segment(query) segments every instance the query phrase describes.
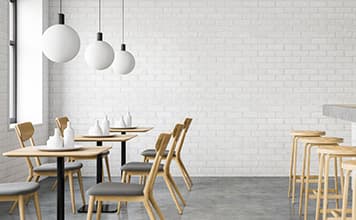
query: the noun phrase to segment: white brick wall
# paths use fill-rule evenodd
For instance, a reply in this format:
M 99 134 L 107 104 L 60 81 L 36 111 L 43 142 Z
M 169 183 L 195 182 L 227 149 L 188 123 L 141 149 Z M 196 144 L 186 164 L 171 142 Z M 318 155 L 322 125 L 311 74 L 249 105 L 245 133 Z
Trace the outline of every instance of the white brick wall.
M 128 50 L 135 55 L 137 64 L 132 74 L 125 76 L 116 75 L 110 71 L 96 72 L 88 68 L 84 60 L 85 47 L 95 38 L 97 23 L 96 0 L 73 0 L 63 2 L 68 24 L 72 25 L 80 34 L 82 46 L 79 56 L 71 62 L 63 65 L 51 64 L 50 69 L 50 131 L 54 126 L 54 117 L 65 114 L 70 116 L 78 133 L 84 133 L 96 118 L 102 118 L 104 114 L 117 118 L 130 106 L 136 124 L 155 126 L 155 131 L 142 135 L 128 143 L 128 160 L 140 159 L 139 152 L 145 147 L 151 145 L 159 132 L 171 129 L 176 122 L 183 120 L 186 115 L 194 118 L 183 154 L 189 170 L 195 176 L 210 175 L 215 176 L 288 175 L 290 142 L 289 131 L 293 129 L 325 129 L 329 135 L 344 137 L 348 143 L 351 139 L 351 123 L 322 117 L 322 103 L 354 103 L 356 96 L 355 52 L 356 40 L 356 0 L 226 0 L 222 1 L 210 0 L 136 0 L 126 1 L 126 41 Z M 104 36 L 116 49 L 120 48 L 120 0 L 103 0 L 103 26 Z M 111 163 L 114 175 L 118 174 L 120 151 L 119 144 L 114 144 Z M 58 1 L 50 0 L 50 23 L 57 22 Z M 93 174 L 95 163 L 88 163 L 84 174 Z
M 8 35 L 8 1 L 0 1 L 0 77 L 0 117 L 0 154 L 2 153 L 19 147 L 16 135 L 13 129 L 9 130 L 8 117 L 8 70 L 9 72 L 8 63 L 8 44 L 9 40 Z M 27 169 L 25 161 L 23 158 L 7 158 L 0 156 L 0 182 L 24 181 L 27 176 Z M 43 144 L 46 136 L 47 136 L 48 124 L 48 84 L 47 69 L 44 75 L 44 123 L 35 127 L 36 132 L 35 139 L 36 143 Z

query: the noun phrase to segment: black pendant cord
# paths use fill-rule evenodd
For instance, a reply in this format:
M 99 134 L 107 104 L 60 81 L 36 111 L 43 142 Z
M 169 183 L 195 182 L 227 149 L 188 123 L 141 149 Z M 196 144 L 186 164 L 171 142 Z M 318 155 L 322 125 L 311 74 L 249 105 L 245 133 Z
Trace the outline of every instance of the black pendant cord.
M 101 11 L 102 5 L 101 0 L 98 0 L 98 28 L 97 39 L 98 41 L 102 41 L 103 39 L 103 33 L 101 31 L 102 22 L 101 19 L 102 14 Z
M 65 22 L 65 17 L 62 10 L 62 0 L 59 0 L 59 15 L 58 13 L 59 17 L 59 24 L 64 24 Z
M 125 26 L 124 21 L 124 9 L 125 3 L 124 5 L 124 0 L 122 0 L 122 39 L 121 50 L 124 51 L 126 50 L 126 47 L 124 41 L 124 30 Z

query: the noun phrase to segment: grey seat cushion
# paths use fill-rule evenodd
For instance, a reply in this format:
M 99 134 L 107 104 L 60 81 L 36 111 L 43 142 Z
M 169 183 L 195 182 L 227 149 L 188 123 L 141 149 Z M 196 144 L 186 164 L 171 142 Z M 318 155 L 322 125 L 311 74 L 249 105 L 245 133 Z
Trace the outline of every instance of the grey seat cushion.
M 40 186 L 38 183 L 32 182 L 17 182 L 15 183 L 6 183 L 0 184 L 0 196 L 23 195 L 31 193 L 32 193 L 38 190 Z
M 130 184 L 114 182 L 104 182 L 106 183 L 102 183 L 92 186 L 87 192 L 88 195 L 99 196 L 99 195 L 116 196 L 138 196 L 143 195 L 144 185 L 140 184 Z
M 126 171 L 145 171 L 149 172 L 151 170 L 152 164 L 153 163 L 137 162 L 130 162 L 128 163 L 127 163 L 121 167 L 121 170 Z M 163 171 L 163 164 L 160 164 L 159 169 L 159 171 Z
M 155 157 L 156 154 L 156 150 L 154 149 L 149 149 L 145 150 L 142 152 L 141 153 L 142 156 L 153 157 Z M 167 157 L 169 153 L 169 150 L 166 150 L 164 153 L 164 157 Z M 174 154 L 175 155 L 176 155 L 175 151 Z
M 36 172 L 47 172 L 56 171 L 57 169 L 57 164 L 55 163 L 45 163 L 47 164 L 43 164 L 40 166 L 35 167 L 32 169 Z M 74 170 L 82 168 L 83 164 L 79 162 L 65 162 L 65 171 L 66 171 Z

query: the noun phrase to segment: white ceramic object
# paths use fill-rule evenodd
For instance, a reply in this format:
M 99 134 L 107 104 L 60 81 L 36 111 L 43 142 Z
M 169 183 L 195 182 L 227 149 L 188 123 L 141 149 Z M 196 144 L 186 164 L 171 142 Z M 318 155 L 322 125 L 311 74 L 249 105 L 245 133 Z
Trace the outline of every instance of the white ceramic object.
M 64 144 L 63 139 L 60 133 L 60 130 L 57 128 L 55 128 L 54 136 L 50 136 L 47 142 L 47 146 L 50 148 L 63 148 Z
M 132 125 L 132 117 L 129 111 L 128 110 L 125 120 L 125 124 L 126 126 L 124 127 L 131 127 Z
M 121 121 L 120 119 L 119 127 L 124 128 L 126 127 L 126 123 L 124 118 L 125 117 L 121 116 Z
M 95 136 L 102 136 L 103 134 L 102 130 L 99 125 L 99 120 L 96 120 L 95 124 L 93 125 L 95 126 L 90 127 L 89 132 L 88 130 L 88 135 Z
M 40 146 L 36 146 L 38 150 L 42 151 L 53 152 L 57 152 L 72 151 L 76 151 L 81 149 L 82 148 L 81 146 L 67 147 L 59 148 L 55 148 L 47 146 L 39 145 Z
M 107 114 L 102 122 L 101 127 L 102 131 L 102 135 L 104 135 L 105 136 L 110 134 L 110 120 L 109 122 L 108 117 Z
M 75 142 L 74 140 L 75 134 L 74 130 L 71 126 L 71 124 L 68 120 L 67 125 L 66 129 L 65 127 L 63 134 L 64 138 L 64 147 L 66 148 L 70 148 L 75 146 Z

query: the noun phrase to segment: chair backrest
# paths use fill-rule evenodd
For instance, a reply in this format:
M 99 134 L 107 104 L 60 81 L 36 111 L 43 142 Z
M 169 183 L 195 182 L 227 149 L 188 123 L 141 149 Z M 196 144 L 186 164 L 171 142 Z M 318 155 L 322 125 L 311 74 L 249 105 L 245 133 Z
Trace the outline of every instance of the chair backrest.
M 61 133 L 62 137 L 64 136 L 64 130 L 67 126 L 67 124 L 69 121 L 68 117 L 66 116 L 62 117 L 58 117 L 55 119 L 57 127 L 59 128 Z
M 15 128 L 16 132 L 21 148 L 25 148 L 26 147 L 25 142 L 29 140 L 31 144 L 31 146 L 35 146 L 35 143 L 33 138 L 34 132 L 35 131 L 33 126 L 31 122 L 26 122 L 15 125 Z M 28 157 L 26 157 L 26 162 L 30 170 L 31 169 L 32 171 L 33 166 L 30 158 Z M 41 164 L 39 157 L 35 157 L 36 162 L 37 166 L 40 166 Z
M 167 171 L 168 171 L 172 160 L 175 153 L 176 147 L 178 142 L 179 142 L 184 126 L 183 124 L 176 124 L 176 125 L 172 133 L 173 141 L 171 147 L 167 156 L 165 165 L 164 166 L 164 170 Z
M 158 138 L 156 142 L 156 146 L 157 152 L 150 171 L 148 176 L 146 184 L 144 188 L 144 194 L 148 196 L 153 189 L 153 188 L 160 164 L 162 160 L 163 156 L 168 144 L 171 137 L 171 134 L 167 133 L 161 133 Z
M 192 120 L 192 118 L 186 118 L 184 122 L 184 128 L 183 133 L 178 146 L 176 152 L 177 157 L 180 157 L 181 152 L 185 139 L 187 132 L 191 124 Z

